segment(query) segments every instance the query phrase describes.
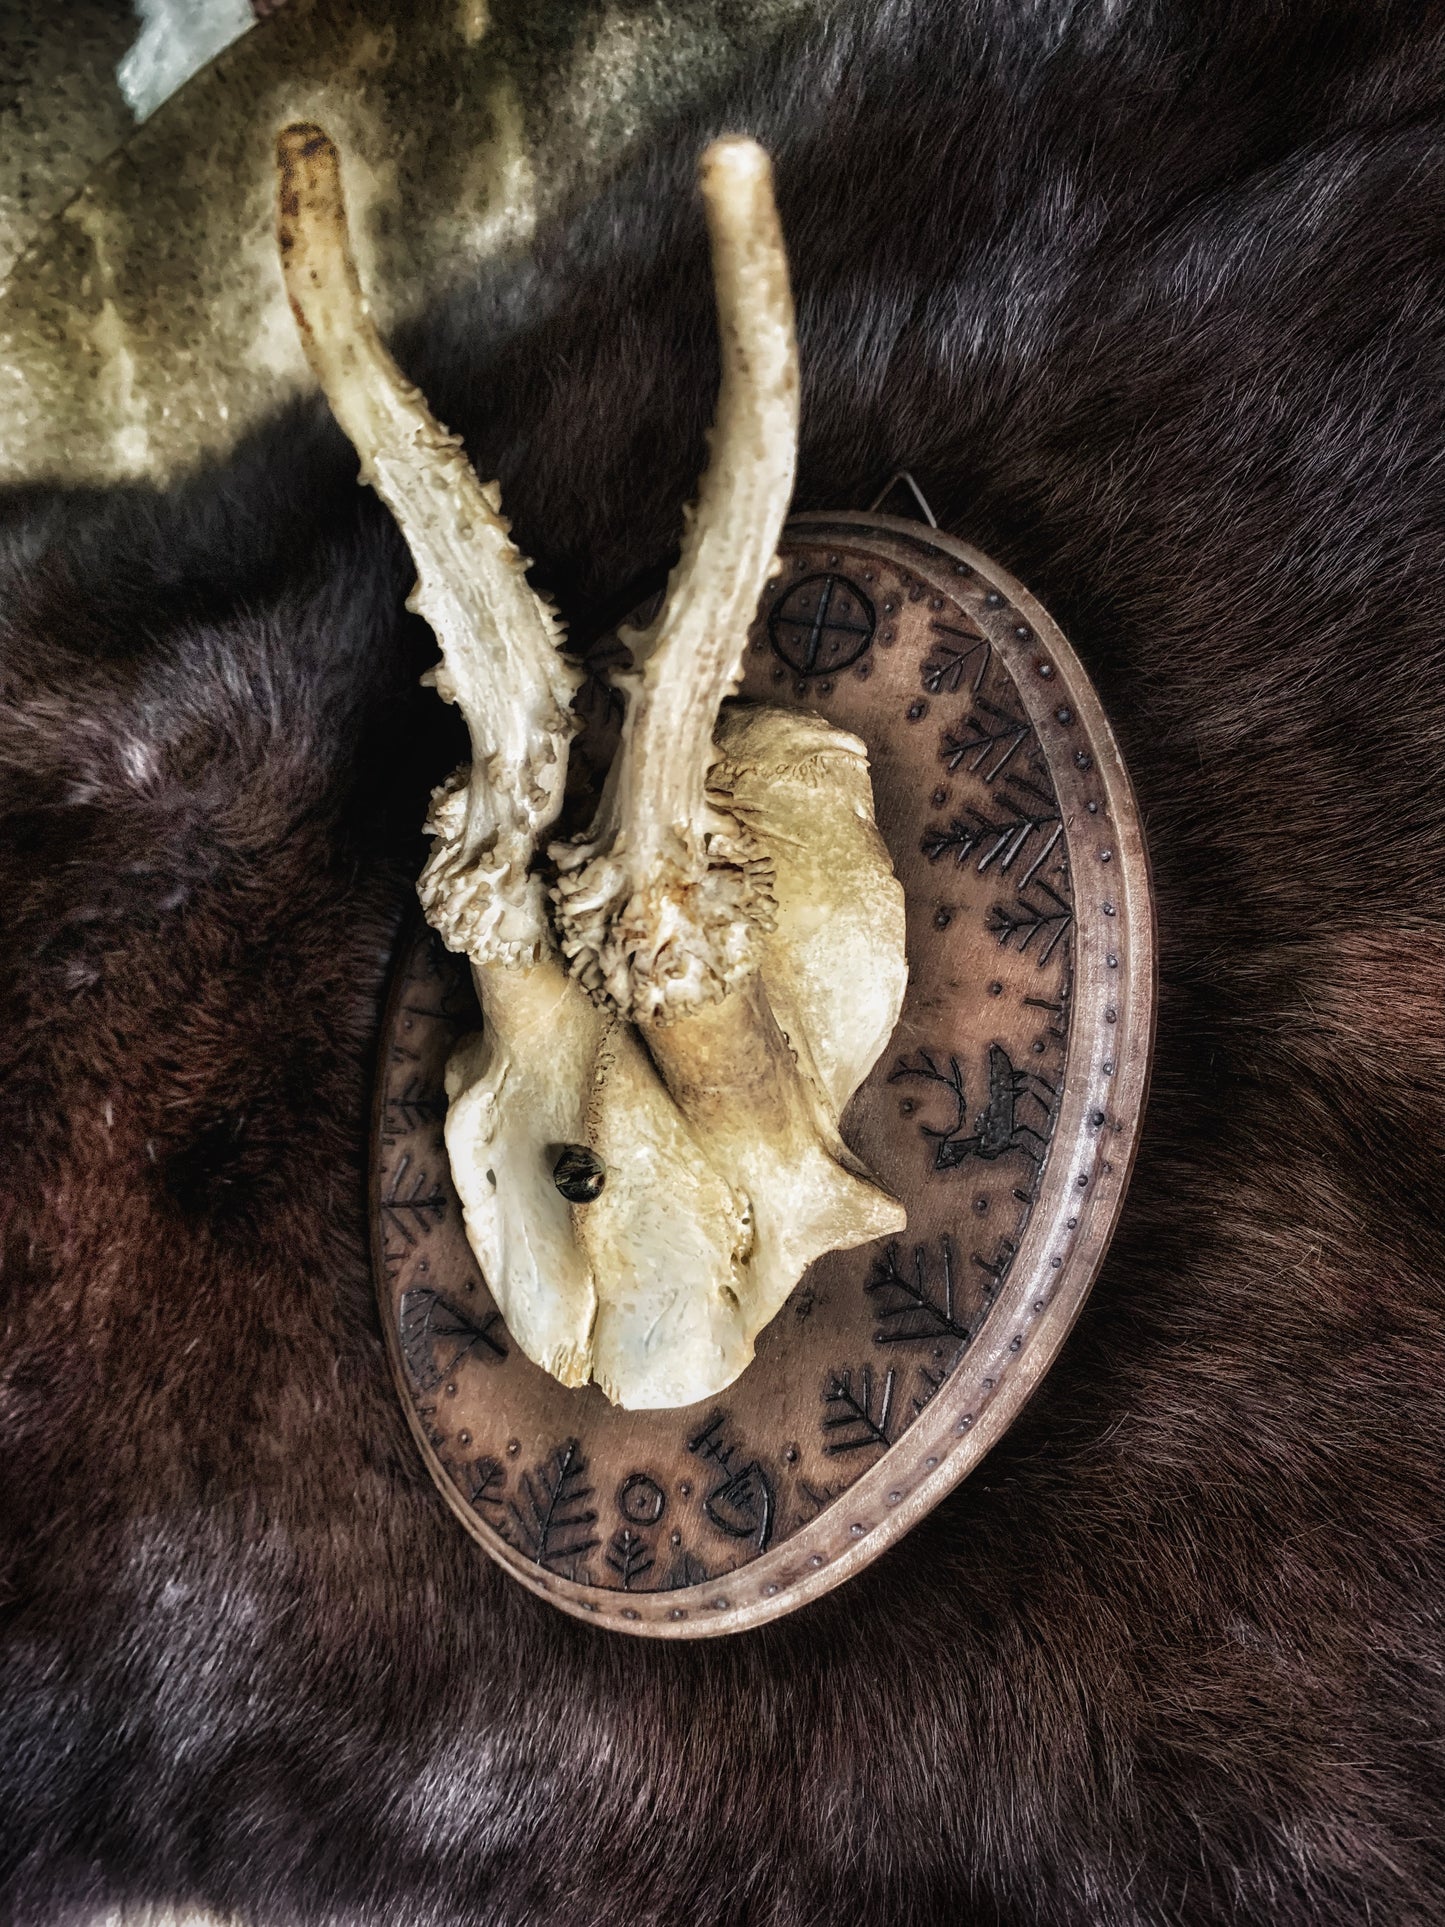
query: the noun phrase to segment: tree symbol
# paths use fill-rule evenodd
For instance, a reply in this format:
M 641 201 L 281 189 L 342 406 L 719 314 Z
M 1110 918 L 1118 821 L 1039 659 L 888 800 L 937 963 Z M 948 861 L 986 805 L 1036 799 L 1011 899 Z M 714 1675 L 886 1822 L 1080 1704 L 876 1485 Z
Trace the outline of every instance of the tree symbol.
M 498 1358 L 507 1358 L 508 1351 L 500 1336 L 501 1318 L 495 1308 L 480 1323 L 450 1304 L 433 1288 L 417 1287 L 404 1292 L 399 1307 L 399 1330 L 402 1352 L 409 1371 L 421 1392 L 432 1391 L 479 1347 Z
M 380 1202 L 381 1213 L 391 1227 L 398 1232 L 407 1246 L 413 1247 L 441 1221 L 446 1211 L 446 1195 L 439 1183 L 430 1179 L 424 1169 L 410 1176 L 411 1156 L 407 1152 L 398 1160 L 387 1189 Z
M 517 1543 L 537 1564 L 549 1568 L 566 1567 L 574 1577 L 577 1562 L 601 1542 L 589 1529 L 597 1522 L 597 1511 L 587 1506 L 593 1491 L 585 1482 L 586 1466 L 578 1439 L 567 1441 L 520 1481 L 519 1498 L 508 1503 Z
M 1041 968 L 1047 964 L 1058 944 L 1066 935 L 1074 920 L 1072 906 L 1045 879 L 1034 878 L 1030 886 L 1047 900 L 1043 906 L 1033 903 L 1021 892 L 1013 909 L 999 904 L 991 910 L 987 927 L 998 939 L 1001 947 L 1007 947 L 1014 938 L 1018 938 L 1017 948 L 1022 954 L 1038 938 L 1036 958 Z
M 607 1565 L 618 1576 L 623 1590 L 628 1590 L 652 1568 L 653 1561 L 647 1542 L 637 1533 L 625 1527 L 616 1532 L 605 1555 Z
M 980 773 L 985 783 L 992 783 L 1007 767 L 1014 755 L 1031 734 L 1031 724 L 980 697 L 975 709 L 957 731 L 946 733 L 941 754 L 951 773 L 963 767 L 974 773 Z
M 948 1337 L 967 1342 L 972 1333 L 956 1314 L 952 1240 L 946 1235 L 941 1238 L 941 1286 L 937 1296 L 929 1287 L 925 1246 L 916 1245 L 911 1271 L 900 1263 L 899 1247 L 894 1243 L 876 1263 L 874 1272 L 863 1288 L 870 1294 L 878 1294 L 882 1305 L 877 1339 L 886 1344 Z
M 875 1444 L 887 1447 L 890 1443 L 888 1428 L 892 1410 L 896 1373 L 890 1367 L 875 1403 L 875 1390 L 871 1366 L 861 1370 L 859 1388 L 855 1391 L 851 1371 L 835 1374 L 823 1393 L 824 1406 L 832 1411 L 822 1422 L 823 1431 L 838 1435 L 823 1448 L 831 1456 L 852 1452 Z
M 992 646 L 988 639 L 975 630 L 966 630 L 934 620 L 930 626 L 935 633 L 958 639 L 964 646 L 960 648 L 948 643 L 936 644 L 922 670 L 923 686 L 932 694 L 957 693 L 967 671 L 973 671 L 970 681 L 971 692 L 977 696 L 984 682 L 991 660 Z
M 962 816 L 953 818 L 948 827 L 928 830 L 922 840 L 922 850 L 931 862 L 950 854 L 960 869 L 977 851 L 977 870 L 982 875 L 996 862 L 1000 873 L 1008 873 L 1035 833 L 1047 833 L 1017 885 L 1020 890 L 1025 889 L 1053 851 L 1062 833 L 1062 826 L 1056 814 L 1005 813 L 997 820 L 969 807 Z

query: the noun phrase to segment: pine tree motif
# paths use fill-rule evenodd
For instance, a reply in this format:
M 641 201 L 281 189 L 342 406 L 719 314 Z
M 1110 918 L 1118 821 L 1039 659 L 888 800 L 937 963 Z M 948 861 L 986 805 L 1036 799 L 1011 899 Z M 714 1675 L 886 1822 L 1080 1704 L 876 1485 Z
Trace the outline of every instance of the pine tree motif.
M 1037 832 L 1041 840 L 1016 886 L 1025 890 L 1053 851 L 1062 833 L 1062 826 L 1056 814 L 1019 814 L 995 819 L 969 807 L 960 817 L 954 817 L 947 828 L 934 828 L 925 833 L 921 846 L 924 855 L 932 862 L 950 854 L 960 869 L 977 853 L 977 872 L 984 874 L 996 863 L 1000 873 L 1008 873 Z
M 981 775 L 983 782 L 991 784 L 1001 774 L 1032 733 L 1030 723 L 980 697 L 975 708 L 957 731 L 945 733 L 942 759 L 952 773 L 964 768 Z
M 468 1502 L 485 1517 L 500 1513 L 505 1497 L 505 1470 L 499 1461 L 489 1455 L 477 1459 L 464 1469 L 462 1487 Z
M 892 1411 L 896 1372 L 889 1368 L 876 1404 L 872 1369 L 867 1365 L 861 1369 L 859 1390 L 854 1391 L 852 1371 L 836 1373 L 822 1394 L 825 1408 L 836 1408 L 821 1421 L 824 1432 L 840 1435 L 824 1446 L 825 1453 L 831 1457 L 875 1445 L 890 1445 L 888 1427 Z
M 647 1543 L 640 1535 L 625 1526 L 616 1532 L 605 1553 L 606 1563 L 617 1576 L 623 1590 L 632 1591 L 635 1582 L 643 1577 L 652 1567 L 654 1562 Z
M 585 1482 L 587 1465 L 576 1438 L 567 1441 L 520 1481 L 518 1497 L 508 1504 L 514 1542 L 539 1565 L 575 1578 L 578 1562 L 601 1542 L 591 1530 L 599 1515 L 588 1504 L 594 1493 Z
M 411 1176 L 411 1155 L 406 1153 L 398 1160 L 387 1189 L 380 1202 L 381 1213 L 390 1228 L 396 1231 L 408 1247 L 413 1247 L 446 1217 L 447 1197 L 440 1184 L 430 1179 L 423 1168 Z
M 446 1099 L 444 1089 L 426 1084 L 414 1073 L 408 1077 L 401 1091 L 388 1094 L 386 1101 L 388 1133 L 395 1135 L 420 1128 L 424 1124 L 443 1120 L 446 1113 Z
M 1045 967 L 1075 920 L 1072 907 L 1046 880 L 1034 877 L 1030 886 L 1049 900 L 1042 908 L 1021 894 L 1014 909 L 997 904 L 991 911 L 987 928 L 998 938 L 1000 947 L 1007 947 L 1017 937 L 1017 948 L 1022 953 L 1028 951 L 1035 938 L 1039 939 L 1035 954 L 1039 968 Z
M 922 668 L 923 685 L 931 694 L 956 693 L 969 672 L 971 691 L 976 696 L 982 686 L 991 663 L 992 645 L 987 638 L 978 633 L 935 621 L 930 625 L 935 633 L 956 638 L 966 646 L 960 648 L 947 643 L 935 644 Z
M 403 1360 L 420 1391 L 430 1392 L 451 1376 L 459 1364 L 479 1349 L 500 1359 L 508 1357 L 500 1314 L 494 1308 L 480 1322 L 455 1307 L 433 1288 L 417 1287 L 405 1291 L 400 1302 L 399 1331 Z
M 864 1286 L 866 1293 L 879 1295 L 882 1307 L 876 1337 L 879 1343 L 890 1344 L 947 1337 L 966 1343 L 973 1333 L 956 1313 L 952 1241 L 946 1234 L 940 1238 L 940 1288 L 937 1297 L 929 1288 L 925 1245 L 915 1246 L 911 1270 L 901 1265 L 899 1247 L 895 1243 L 876 1261 L 874 1271 Z

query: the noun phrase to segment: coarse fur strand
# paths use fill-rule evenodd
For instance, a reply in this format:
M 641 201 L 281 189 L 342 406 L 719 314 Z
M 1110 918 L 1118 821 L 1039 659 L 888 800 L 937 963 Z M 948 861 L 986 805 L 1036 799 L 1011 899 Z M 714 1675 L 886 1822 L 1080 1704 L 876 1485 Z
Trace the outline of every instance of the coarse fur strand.
M 694 157 L 715 129 L 752 130 L 773 149 L 797 292 L 805 392 L 799 506 L 860 507 L 897 465 L 916 473 L 944 525 L 1000 559 L 1058 616 L 1102 690 L 1141 796 L 1157 875 L 1162 970 L 1157 1069 L 1139 1166 L 1113 1253 L 1058 1366 L 1000 1448 L 924 1525 L 837 1594 L 756 1634 L 680 1647 L 593 1632 L 524 1594 L 457 1529 L 416 1455 L 390 1383 L 369 1279 L 363 1190 L 369 1077 L 389 952 L 418 867 L 425 791 L 461 754 L 454 722 L 416 681 L 435 648 L 404 610 L 406 554 L 321 405 L 298 408 L 184 489 L 12 497 L 0 518 L 3 1270 L 0 1292 L 0 1914 L 45 1927 L 145 1903 L 195 1904 L 251 1922 L 513 1927 L 1154 1926 L 1219 1922 L 1436 1927 L 1445 1916 L 1445 1223 L 1445 11 L 1439 5 L 901 0 L 842 8 L 637 157 L 626 174 L 397 344 L 404 364 L 503 495 L 538 577 L 581 627 L 667 561 L 702 454 L 716 371 Z

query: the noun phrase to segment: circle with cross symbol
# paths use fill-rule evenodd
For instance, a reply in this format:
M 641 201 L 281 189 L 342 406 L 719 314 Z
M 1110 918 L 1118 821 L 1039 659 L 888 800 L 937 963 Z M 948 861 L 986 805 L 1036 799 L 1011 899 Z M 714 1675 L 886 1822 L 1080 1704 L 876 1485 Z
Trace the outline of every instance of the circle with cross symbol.
M 801 678 L 834 674 L 856 662 L 871 645 L 875 627 L 874 607 L 858 585 L 846 576 L 830 573 L 810 575 L 790 585 L 774 604 L 768 617 L 768 631 L 773 651 Z

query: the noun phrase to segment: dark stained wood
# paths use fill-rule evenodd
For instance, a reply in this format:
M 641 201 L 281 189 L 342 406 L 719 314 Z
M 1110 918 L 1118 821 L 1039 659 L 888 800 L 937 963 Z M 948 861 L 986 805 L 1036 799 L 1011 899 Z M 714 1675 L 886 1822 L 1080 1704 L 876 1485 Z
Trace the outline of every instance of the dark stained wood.
M 686 1410 L 628 1413 L 551 1380 L 513 1345 L 466 1242 L 442 1144 L 444 1063 L 456 1039 L 480 1021 L 465 965 L 420 926 L 400 961 L 382 1042 L 373 1166 L 374 1246 L 382 1314 L 402 1401 L 440 1491 L 473 1536 L 520 1581 L 567 1611 L 619 1630 L 691 1638 L 742 1629 L 790 1610 L 849 1577 L 909 1528 L 980 1462 L 1049 1367 L 1093 1282 L 1124 1198 L 1145 1102 L 1154 1016 L 1154 929 L 1146 853 L 1130 785 L 1096 696 L 1059 630 L 1023 588 L 976 551 L 911 521 L 840 514 L 794 520 L 750 641 L 742 698 L 813 708 L 865 739 L 871 754 L 877 816 L 907 895 L 910 985 L 899 1027 L 844 1118 L 844 1136 L 909 1210 L 905 1236 L 819 1260 L 760 1339 L 754 1363 L 721 1398 Z

